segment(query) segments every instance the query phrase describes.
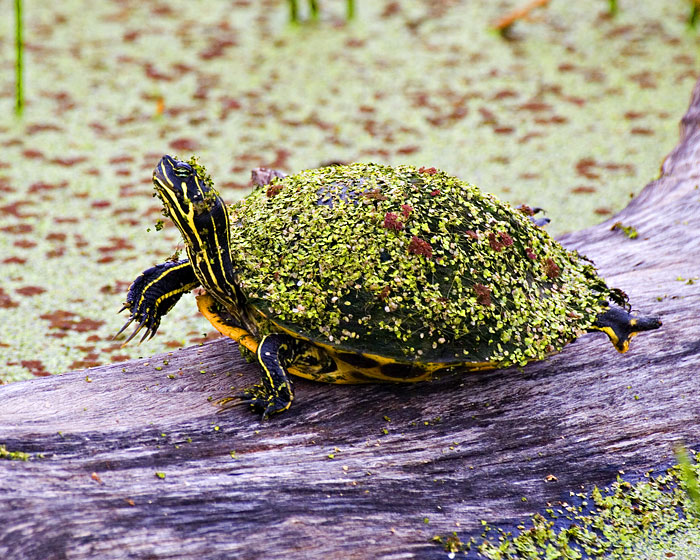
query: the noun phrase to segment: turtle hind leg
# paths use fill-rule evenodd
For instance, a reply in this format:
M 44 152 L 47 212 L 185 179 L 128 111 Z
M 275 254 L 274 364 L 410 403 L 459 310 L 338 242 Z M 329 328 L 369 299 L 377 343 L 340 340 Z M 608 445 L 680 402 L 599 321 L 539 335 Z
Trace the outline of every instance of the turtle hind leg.
M 545 213 L 544 209 L 540 207 L 532 207 L 522 204 L 515 208 L 524 214 L 528 217 L 528 218 L 535 226 L 539 227 L 543 227 L 551 222 L 550 218 L 544 217 L 536 218 L 535 215 L 541 212 Z
M 257 358 L 261 368 L 261 381 L 237 396 L 242 404 L 248 404 L 253 410 L 262 414 L 262 420 L 266 419 L 271 415 L 285 411 L 290 407 L 294 397 L 292 382 L 288 375 L 286 368 L 293 358 L 296 352 L 297 341 L 293 337 L 283 334 L 270 334 L 263 338 L 257 348 Z
M 159 326 L 162 316 L 168 313 L 181 297 L 185 293 L 195 288 L 200 284 L 196 277 L 194 270 L 188 260 L 183 260 L 176 262 L 168 262 L 160 264 L 146 270 L 134 280 L 129 289 L 124 306 L 120 311 L 128 310 L 131 314 L 128 320 L 114 338 L 118 337 L 132 322 L 137 321 L 137 326 L 122 345 L 125 345 L 130 341 L 145 327 L 145 332 L 141 340 L 154 336 Z
M 622 308 L 617 306 L 610 306 L 607 310 L 599 314 L 595 322 L 589 329 L 592 331 L 601 331 L 608 335 L 612 343 L 619 352 L 624 354 L 628 349 L 631 338 L 640 332 L 648 331 L 658 329 L 662 324 L 661 320 L 656 317 L 637 317 L 632 315 Z

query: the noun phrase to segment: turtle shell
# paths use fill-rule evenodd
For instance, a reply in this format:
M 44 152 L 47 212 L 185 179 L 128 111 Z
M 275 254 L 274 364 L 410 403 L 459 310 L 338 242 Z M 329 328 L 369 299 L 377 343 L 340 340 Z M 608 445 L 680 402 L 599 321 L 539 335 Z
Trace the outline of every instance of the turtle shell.
M 392 167 L 375 164 L 354 164 L 305 171 L 261 187 L 230 208 L 232 249 L 236 279 L 250 304 L 270 320 L 270 329 L 283 329 L 320 344 L 355 353 L 370 353 L 401 361 L 455 363 L 490 362 L 501 367 L 541 359 L 565 345 L 592 324 L 612 294 L 590 262 L 575 252 L 567 251 L 527 217 L 527 209 L 516 209 L 471 185 L 434 168 Z

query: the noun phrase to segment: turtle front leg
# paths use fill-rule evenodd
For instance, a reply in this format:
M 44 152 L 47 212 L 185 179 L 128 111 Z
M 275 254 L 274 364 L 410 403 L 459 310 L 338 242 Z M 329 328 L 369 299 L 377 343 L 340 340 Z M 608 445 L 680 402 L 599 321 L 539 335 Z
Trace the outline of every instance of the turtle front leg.
M 274 414 L 285 411 L 290 407 L 294 397 L 292 382 L 286 370 L 286 366 L 291 362 L 295 353 L 296 339 L 288 335 L 275 333 L 265 336 L 260 343 L 257 349 L 257 358 L 261 368 L 261 382 L 246 390 L 238 396 L 242 404 L 248 404 L 257 412 L 261 412 L 263 420 Z
M 182 260 L 177 262 L 168 262 L 157 265 L 144 271 L 130 286 L 125 303 L 120 312 L 126 309 L 130 310 L 131 316 L 114 338 L 118 337 L 132 322 L 137 321 L 137 327 L 122 345 L 125 345 L 135 337 L 145 326 L 146 330 L 140 342 L 155 335 L 160 324 L 161 318 L 170 311 L 184 293 L 188 292 L 200 285 L 193 268 L 188 260 Z
M 608 335 L 611 342 L 620 353 L 625 353 L 629 348 L 629 344 L 632 337 L 641 332 L 658 329 L 662 324 L 661 320 L 656 317 L 635 317 L 624 309 L 613 305 L 598 316 L 595 322 L 589 329 L 591 331 L 601 331 Z

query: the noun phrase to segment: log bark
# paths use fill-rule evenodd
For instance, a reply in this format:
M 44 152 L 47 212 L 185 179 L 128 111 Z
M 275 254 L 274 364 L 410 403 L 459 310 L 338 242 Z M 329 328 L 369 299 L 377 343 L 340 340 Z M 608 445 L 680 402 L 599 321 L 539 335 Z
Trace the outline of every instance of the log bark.
M 445 553 L 429 541 L 432 536 L 457 530 L 463 539 L 480 531 L 480 520 L 512 524 L 581 488 L 611 483 L 619 471 L 640 472 L 671 459 L 675 442 L 697 443 L 700 417 L 700 298 L 697 285 L 700 257 L 700 82 L 681 125 L 681 142 L 664 161 L 660 178 L 647 186 L 620 214 L 600 225 L 564 237 L 561 242 L 591 257 L 609 282 L 627 292 L 638 311 L 663 317 L 663 329 L 637 337 L 627 355 L 617 355 L 602 334 L 586 335 L 550 359 L 521 368 L 446 377 L 435 382 L 405 386 L 334 386 L 296 380 L 296 401 L 290 411 L 265 423 L 240 406 L 220 414 L 211 402 L 257 380 L 256 368 L 242 361 L 233 342 L 223 339 L 163 355 L 0 387 L 0 442 L 9 450 L 31 453 L 33 461 L 0 461 L 0 556 L 31 559 L 192 558 L 444 558 Z M 633 240 L 611 227 L 616 222 L 636 228 L 640 236 Z

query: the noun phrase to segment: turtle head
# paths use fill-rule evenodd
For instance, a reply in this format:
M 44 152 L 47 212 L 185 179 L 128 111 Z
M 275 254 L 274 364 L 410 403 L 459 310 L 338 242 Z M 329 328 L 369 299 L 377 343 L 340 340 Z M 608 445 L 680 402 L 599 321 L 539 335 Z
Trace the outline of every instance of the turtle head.
M 181 232 L 190 260 L 201 283 L 212 295 L 220 295 L 222 299 L 229 298 L 233 288 L 228 210 L 203 168 L 193 161 L 185 162 L 168 155 L 164 155 L 154 169 L 153 178 L 156 193 L 163 203 L 164 210 Z
M 153 180 L 157 195 L 163 202 L 165 211 L 185 236 L 186 230 L 195 230 L 200 226 L 204 226 L 208 216 L 214 211 L 225 209 L 220 197 L 201 168 L 168 155 L 164 155 L 154 169 Z

